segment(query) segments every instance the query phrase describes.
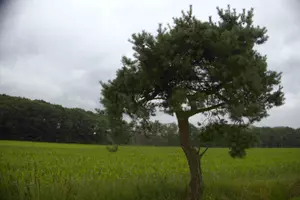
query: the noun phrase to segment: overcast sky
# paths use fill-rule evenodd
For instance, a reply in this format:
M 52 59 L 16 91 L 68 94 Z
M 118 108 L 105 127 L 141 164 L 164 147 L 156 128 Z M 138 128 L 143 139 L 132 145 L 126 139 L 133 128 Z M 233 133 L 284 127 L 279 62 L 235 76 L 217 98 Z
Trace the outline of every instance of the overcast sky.
M 249 0 L 245 1 L 235 0 L 211 0 L 207 1 L 157 0 L 148 1 L 130 0 L 39 0 L 10 0 L 8 4 L 0 9 L 0 93 L 36 99 L 41 99 L 68 107 L 79 107 L 91 110 L 99 108 L 100 88 L 98 81 L 105 81 L 115 77 L 115 72 L 120 66 L 121 55 L 128 55 L 132 54 L 131 45 L 128 40 L 132 33 L 138 32 L 144 29 L 154 33 L 159 22 L 165 23 L 172 22 L 172 17 L 179 16 L 182 9 L 187 10 L 192 3 L 195 16 L 206 21 L 211 14 L 216 20 L 216 6 L 224 8 L 229 4 L 240 12 L 242 8 L 255 7 L 255 24 L 267 27 L 270 38 L 266 45 L 260 49 L 262 53 L 267 54 L 269 67 L 283 72 L 283 83 L 286 99 L 285 106 L 271 109 L 270 116 L 257 125 L 272 126 L 285 126 L 300 127 L 300 77 L 300 15 L 298 11 L 300 7 L 300 0 Z M 160 114 L 157 118 L 163 122 L 175 121 L 175 118 Z M 195 122 L 200 118 L 195 115 L 190 121 Z

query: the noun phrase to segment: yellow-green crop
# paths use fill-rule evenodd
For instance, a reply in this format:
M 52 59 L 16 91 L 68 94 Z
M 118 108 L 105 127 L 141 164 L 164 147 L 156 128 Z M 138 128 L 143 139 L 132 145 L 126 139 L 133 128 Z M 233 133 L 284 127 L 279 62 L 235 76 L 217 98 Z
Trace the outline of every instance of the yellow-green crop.
M 107 151 L 105 146 L 92 145 L 60 144 L 26 142 L 0 141 L 0 199 L 11 200 L 27 199 L 40 200 L 79 200 L 84 199 L 88 200 L 145 199 L 177 199 L 184 195 L 185 187 L 189 179 L 189 172 L 185 156 L 179 147 L 157 147 L 121 146 L 118 152 L 112 153 Z M 266 200 L 271 199 L 286 200 L 300 195 L 300 149 L 250 149 L 245 159 L 234 159 L 229 156 L 226 148 L 213 148 L 208 150 L 203 160 L 204 179 L 206 184 L 205 199 L 241 199 L 245 200 L 260 199 Z

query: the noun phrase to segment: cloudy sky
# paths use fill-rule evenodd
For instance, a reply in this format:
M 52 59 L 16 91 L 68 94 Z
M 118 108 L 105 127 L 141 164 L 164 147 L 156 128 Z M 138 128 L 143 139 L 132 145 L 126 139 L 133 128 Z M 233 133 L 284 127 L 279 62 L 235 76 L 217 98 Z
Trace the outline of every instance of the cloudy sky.
M 100 89 L 99 80 L 105 81 L 115 77 L 115 72 L 120 66 L 120 59 L 122 55 L 130 55 L 132 51 L 128 39 L 132 33 L 141 31 L 143 29 L 154 33 L 158 23 L 170 23 L 173 16 L 179 16 L 182 9 L 187 10 L 192 3 L 195 16 L 206 21 L 211 14 L 215 20 L 217 6 L 224 8 L 229 4 L 240 12 L 242 8 L 255 7 L 255 23 L 267 27 L 270 38 L 267 44 L 259 50 L 263 53 L 268 55 L 269 68 L 283 71 L 283 84 L 286 95 L 286 102 L 284 106 L 272 109 L 269 116 L 258 125 L 300 127 L 300 119 L 298 115 L 300 111 L 300 44 L 300 0 L 249 0 L 245 1 L 233 0 L 211 0 L 207 1 L 177 0 L 149 0 L 145 1 L 133 0 L 107 0 L 9 0 L 10 4 L 1 4 L 0 15 L 0 92 L 16 96 L 21 96 L 33 99 L 41 99 L 68 107 L 79 107 L 90 110 L 99 107 Z M 158 119 L 167 122 L 176 121 L 173 117 L 159 115 Z M 200 116 L 194 116 L 191 121 L 195 123 Z

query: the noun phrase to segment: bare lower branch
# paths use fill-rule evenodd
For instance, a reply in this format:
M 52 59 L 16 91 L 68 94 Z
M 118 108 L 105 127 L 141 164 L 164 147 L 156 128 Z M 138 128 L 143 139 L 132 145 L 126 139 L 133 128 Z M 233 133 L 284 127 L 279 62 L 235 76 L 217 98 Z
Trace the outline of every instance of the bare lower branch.
M 200 154 L 200 158 L 202 158 L 208 149 L 208 147 Z M 200 151 L 200 148 L 199 149 Z
M 195 147 L 195 149 L 197 153 L 198 155 L 200 151 L 200 147 L 198 148 Z
M 188 111 L 188 116 L 190 117 L 196 114 L 209 111 L 220 107 L 224 105 L 226 103 L 219 103 L 221 104 L 217 104 L 209 107 L 202 108 L 195 110 Z

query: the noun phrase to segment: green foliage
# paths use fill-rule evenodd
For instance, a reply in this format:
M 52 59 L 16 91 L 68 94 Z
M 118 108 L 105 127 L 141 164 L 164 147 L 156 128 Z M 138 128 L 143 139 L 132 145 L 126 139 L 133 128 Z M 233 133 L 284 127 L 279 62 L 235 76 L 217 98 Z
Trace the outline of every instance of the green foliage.
M 116 145 L 112 145 L 114 146 L 106 146 L 106 149 L 110 152 L 117 152 L 118 150 L 118 146 Z
M 219 21 L 214 23 L 211 19 L 205 23 L 192 15 L 192 6 L 188 12 L 182 12 L 182 16 L 178 18 L 173 18 L 173 24 L 164 27 L 160 24 L 155 36 L 145 31 L 132 35 L 131 41 L 134 51 L 133 58 L 123 57 L 122 61 L 123 67 L 117 71 L 116 78 L 108 83 L 101 82 L 103 97 L 101 101 L 105 107 L 112 123 L 122 120 L 123 114 L 127 114 L 135 120 L 140 118 L 147 121 L 151 115 L 154 115 L 157 108 L 169 114 L 185 119 L 199 113 L 211 115 L 209 124 L 223 124 L 226 115 L 233 125 L 231 131 L 238 131 L 231 136 L 231 155 L 241 157 L 244 153 L 244 149 L 248 147 L 245 141 L 247 137 L 241 137 L 240 131 L 247 132 L 245 128 L 248 124 L 258 121 L 267 116 L 267 111 L 273 107 L 282 105 L 284 100 L 281 83 L 281 73 L 267 69 L 267 58 L 258 52 L 255 47 L 265 43 L 268 39 L 266 28 L 253 25 L 253 9 L 238 14 L 229 7 L 225 11 L 218 8 Z M 188 108 L 183 108 L 184 103 Z M 233 142 L 233 138 L 238 138 Z
M 0 139 L 13 140 L 25 140 L 34 141 L 78 143 L 107 143 L 106 133 L 105 132 L 108 128 L 108 119 L 103 115 L 77 108 L 65 108 L 59 105 L 51 104 L 42 100 L 32 100 L 24 98 L 5 95 L 0 95 Z
M 176 123 L 162 124 L 157 121 L 151 122 L 145 127 L 138 127 L 124 122 L 123 129 L 115 135 L 106 133 L 109 127 L 109 121 L 106 113 L 102 110 L 97 110 L 97 115 L 91 112 L 87 112 L 81 109 L 70 109 L 48 103 L 42 100 L 36 100 L 32 101 L 27 99 L 7 96 L 3 94 L 0 98 L 0 139 L 21 140 L 33 140 L 49 142 L 86 143 L 98 143 L 111 145 L 124 144 L 142 145 L 165 146 L 179 146 L 178 127 Z M 300 129 L 295 129 L 288 127 L 254 127 L 244 134 L 240 133 L 240 137 L 248 137 L 249 141 L 254 141 L 250 146 L 265 147 L 300 147 Z M 213 124 L 210 126 L 200 127 L 190 124 L 190 140 L 193 146 L 224 147 L 229 147 L 233 138 L 228 137 L 234 132 L 227 129 L 219 129 L 223 126 Z M 92 135 L 88 134 L 85 136 L 79 133 L 90 133 L 94 131 L 98 134 Z M 60 123 L 60 128 L 57 130 L 57 123 Z M 239 139 L 239 137 L 234 138 Z
M 7 141 L 0 141 L 0 199 L 11 200 L 15 199 L 34 200 L 73 200 L 77 199 L 84 200 L 131 200 L 135 199 L 164 200 L 172 200 L 177 199 L 185 189 L 183 183 L 188 182 L 188 168 L 184 154 L 179 147 L 124 147 L 116 153 L 107 152 L 105 146 L 93 145 L 65 144 Z M 205 199 L 210 200 L 230 199 L 235 200 L 251 200 L 255 199 L 274 200 L 287 200 L 300 195 L 299 191 L 300 170 L 299 149 L 278 149 L 251 149 L 249 154 L 245 159 L 239 160 L 231 159 L 225 148 L 210 148 L 203 160 L 203 175 L 206 182 Z

